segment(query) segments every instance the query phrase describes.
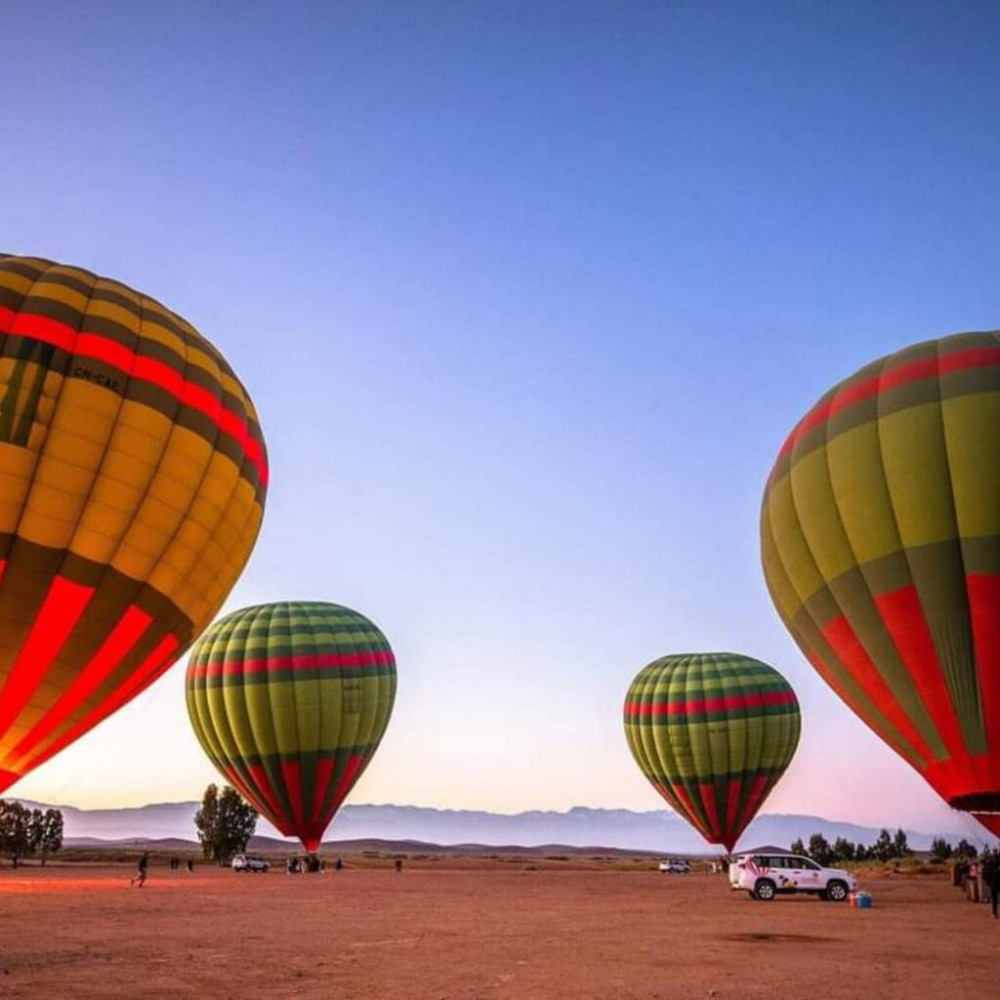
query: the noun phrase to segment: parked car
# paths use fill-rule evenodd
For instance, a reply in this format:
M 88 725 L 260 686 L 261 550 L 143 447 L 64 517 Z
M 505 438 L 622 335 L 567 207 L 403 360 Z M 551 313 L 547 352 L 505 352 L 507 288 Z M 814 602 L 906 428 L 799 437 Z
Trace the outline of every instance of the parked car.
M 690 864 L 684 860 L 675 858 L 662 860 L 659 864 L 658 868 L 661 873 L 689 873 L 691 870 Z
M 233 859 L 231 865 L 234 871 L 241 872 L 269 872 L 270 864 L 266 859 L 259 856 L 244 854 L 238 854 Z
M 729 867 L 729 880 L 732 889 L 748 891 L 753 899 L 769 901 L 779 894 L 805 893 L 817 895 L 821 899 L 837 902 L 844 902 L 850 893 L 858 890 L 857 878 L 846 870 L 823 867 L 811 859 L 788 853 L 756 853 L 739 856 Z

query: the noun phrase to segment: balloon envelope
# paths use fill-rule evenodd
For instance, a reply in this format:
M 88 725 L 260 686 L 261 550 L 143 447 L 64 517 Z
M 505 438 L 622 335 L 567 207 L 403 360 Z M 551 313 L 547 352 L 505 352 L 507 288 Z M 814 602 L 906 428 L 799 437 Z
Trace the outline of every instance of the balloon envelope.
M 137 695 L 169 667 L 216 614 L 249 557 L 262 520 L 267 479 L 266 455 L 258 421 L 247 393 L 219 352 L 184 320 L 155 301 L 115 281 L 41 259 L 0 255 L 0 792 Z
M 767 584 L 781 618 L 814 667 L 847 705 L 920 773 L 955 808 L 969 811 L 1000 834 L 1000 334 L 970 333 L 918 344 L 872 363 L 830 390 L 796 426 L 778 455 L 764 494 L 761 523 L 762 559 Z
M 800 712 L 794 691 L 776 670 L 753 658 L 730 653 L 668 655 L 642 668 L 629 687 L 624 706 L 625 731 L 630 750 L 643 773 L 676 812 L 688 820 L 709 842 L 721 844 L 731 850 L 791 761 L 800 737 Z
M 298 837 L 309 852 L 316 850 L 332 817 L 373 756 L 388 724 L 396 691 L 395 660 L 383 633 L 363 615 L 342 606 L 319 602 L 290 602 L 255 606 L 235 612 L 211 626 L 193 648 L 186 677 L 187 706 L 196 735 L 215 766 L 282 834 Z

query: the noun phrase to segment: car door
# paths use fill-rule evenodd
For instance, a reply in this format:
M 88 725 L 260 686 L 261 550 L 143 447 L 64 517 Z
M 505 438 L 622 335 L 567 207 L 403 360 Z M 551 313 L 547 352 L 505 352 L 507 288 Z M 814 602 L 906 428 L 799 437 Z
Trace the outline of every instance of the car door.
M 790 874 L 796 888 L 802 891 L 815 891 L 820 888 L 818 881 L 819 866 L 808 859 L 797 857 L 788 859 L 791 869 Z
M 796 887 L 795 877 L 796 873 L 791 866 L 791 859 L 783 856 L 777 856 L 770 859 L 771 865 L 772 877 L 780 891 Z

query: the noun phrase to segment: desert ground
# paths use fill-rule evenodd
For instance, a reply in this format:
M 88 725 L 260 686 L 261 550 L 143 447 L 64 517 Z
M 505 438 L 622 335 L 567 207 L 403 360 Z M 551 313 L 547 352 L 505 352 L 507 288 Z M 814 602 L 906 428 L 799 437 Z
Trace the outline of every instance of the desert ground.
M 68 864 L 0 869 L 0 998 L 35 1000 L 210 997 L 214 1000 L 273 998 L 432 1000 L 566 998 L 716 998 L 720 1000 L 866 998 L 885 1000 L 995 1000 L 1000 994 L 1000 921 L 991 920 L 988 906 L 969 903 L 944 874 L 872 875 L 862 882 L 876 904 L 869 911 L 798 896 L 761 904 L 729 889 L 725 877 L 699 870 L 687 875 L 660 875 L 653 861 L 575 863 L 557 858 L 407 859 L 398 874 L 390 858 L 347 858 L 344 872 L 289 876 L 277 867 L 267 874 L 241 874 L 200 864 L 194 874 L 172 872 L 157 858 L 144 889 L 130 888 L 131 865 Z

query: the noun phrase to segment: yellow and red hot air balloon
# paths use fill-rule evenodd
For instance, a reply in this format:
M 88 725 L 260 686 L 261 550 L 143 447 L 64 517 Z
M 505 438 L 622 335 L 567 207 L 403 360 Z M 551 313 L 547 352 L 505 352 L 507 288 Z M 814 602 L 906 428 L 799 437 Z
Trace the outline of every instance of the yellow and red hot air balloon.
M 38 258 L 0 256 L 0 792 L 73 741 L 159 678 L 215 616 L 248 559 L 261 525 L 267 482 L 267 461 L 258 419 L 246 391 L 218 351 L 188 323 L 152 299 L 116 281 Z
M 874 362 L 831 389 L 795 427 L 778 456 L 764 494 L 761 522 L 763 568 L 769 589 L 782 620 L 817 671 L 859 717 L 908 761 L 952 807 L 969 812 L 1000 835 L 1000 333 L 964 333 L 915 345 Z

